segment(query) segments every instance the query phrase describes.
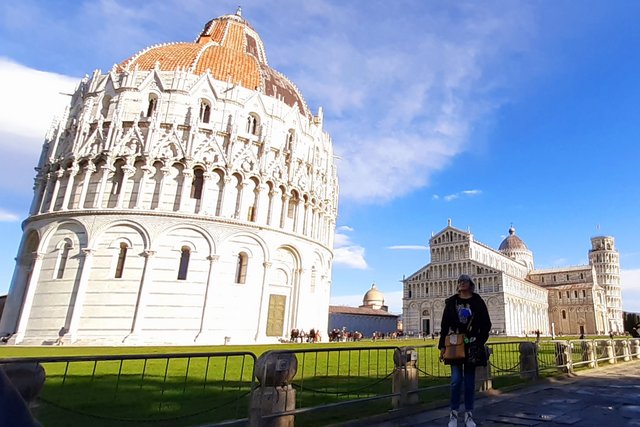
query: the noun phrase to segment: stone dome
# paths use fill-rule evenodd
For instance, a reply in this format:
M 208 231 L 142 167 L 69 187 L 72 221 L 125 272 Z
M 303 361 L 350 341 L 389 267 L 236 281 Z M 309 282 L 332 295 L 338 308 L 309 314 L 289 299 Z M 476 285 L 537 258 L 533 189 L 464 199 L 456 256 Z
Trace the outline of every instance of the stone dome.
M 371 289 L 365 293 L 363 300 L 363 306 L 380 306 L 384 305 L 384 297 L 383 293 L 378 290 L 375 283 L 373 283 Z
M 163 71 L 183 70 L 198 75 L 209 73 L 216 79 L 257 91 L 280 100 L 291 107 L 296 105 L 302 114 L 311 119 L 312 116 L 300 92 L 291 81 L 268 65 L 263 42 L 258 34 L 241 15 L 239 8 L 235 15 L 225 15 L 207 22 L 203 30 L 195 42 L 178 42 L 155 45 L 144 49 L 119 64 L 117 72 L 149 71 L 156 69 Z
M 515 227 L 510 227 L 508 231 L 509 235 L 503 240 L 499 247 L 500 252 L 501 251 L 524 250 L 528 251 L 528 249 L 524 242 L 515 234 Z

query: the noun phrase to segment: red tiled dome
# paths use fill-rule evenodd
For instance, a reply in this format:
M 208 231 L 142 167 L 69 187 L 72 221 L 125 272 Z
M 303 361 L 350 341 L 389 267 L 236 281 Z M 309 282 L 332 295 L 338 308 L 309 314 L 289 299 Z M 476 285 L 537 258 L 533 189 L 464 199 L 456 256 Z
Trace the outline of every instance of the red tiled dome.
M 268 66 L 263 43 L 258 34 L 238 13 L 234 15 L 225 15 L 208 22 L 195 42 L 181 42 L 152 46 L 142 50 L 119 65 L 119 71 L 133 71 L 136 67 L 143 71 L 150 71 L 157 67 L 161 71 L 170 71 L 182 69 L 198 75 L 208 72 L 217 80 L 227 81 L 281 100 L 289 106 L 297 105 L 301 113 L 309 117 L 311 116 L 302 96 L 294 85 L 283 75 Z

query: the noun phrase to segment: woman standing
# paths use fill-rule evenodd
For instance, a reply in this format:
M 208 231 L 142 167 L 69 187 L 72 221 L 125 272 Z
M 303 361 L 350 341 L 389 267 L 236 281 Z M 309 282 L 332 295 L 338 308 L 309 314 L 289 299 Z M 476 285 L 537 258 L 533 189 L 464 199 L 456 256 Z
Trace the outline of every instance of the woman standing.
M 486 358 L 479 358 L 482 360 L 469 360 L 469 350 L 475 348 L 480 348 L 483 352 L 491 327 L 491 323 L 488 311 L 484 301 L 475 291 L 475 285 L 470 276 L 463 274 L 458 279 L 458 293 L 445 300 L 445 305 L 441 324 L 439 346 L 442 361 L 445 353 L 445 337 L 449 334 L 465 334 L 465 359 L 459 362 L 451 362 L 451 375 L 450 416 L 448 427 L 456 427 L 458 423 L 458 411 L 460 404 L 461 389 L 464 383 L 464 394 L 465 412 L 464 421 L 466 427 L 476 427 L 472 414 L 474 407 L 475 381 L 475 368 L 479 365 L 486 365 Z

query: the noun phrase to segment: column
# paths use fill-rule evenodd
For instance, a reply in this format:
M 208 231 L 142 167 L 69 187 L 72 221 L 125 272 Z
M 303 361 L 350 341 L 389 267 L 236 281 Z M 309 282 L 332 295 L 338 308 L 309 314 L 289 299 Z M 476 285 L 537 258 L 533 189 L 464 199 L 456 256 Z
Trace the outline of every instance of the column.
M 265 294 L 268 275 L 268 272 L 272 265 L 272 262 L 263 262 L 263 279 L 261 288 L 261 292 L 259 308 L 258 315 L 258 322 L 256 328 L 256 334 L 254 339 L 256 342 L 259 340 L 261 332 L 261 326 L 265 325 L 265 336 L 266 334 L 266 320 L 265 316 L 267 315 L 265 306 Z M 268 304 L 267 300 L 266 304 Z
M 305 201 L 304 206 L 303 227 L 303 235 L 308 236 L 308 220 L 310 208 L 310 203 L 307 201 Z
M 130 335 L 134 335 L 139 334 L 144 316 L 144 310 L 147 304 L 149 284 L 153 281 L 148 277 L 154 271 L 150 266 L 152 258 L 156 253 L 155 251 L 145 250 L 142 255 L 145 259 L 142 276 L 140 283 L 136 305 L 132 322 L 131 333 Z
M 44 257 L 45 253 L 34 252 L 34 261 L 22 306 L 22 310 L 18 322 L 18 327 L 16 333 L 16 338 L 15 340 L 16 344 L 20 343 L 24 338 L 33 303 L 34 298 Z
M 273 191 L 269 191 L 268 195 L 269 199 L 268 209 L 267 216 L 267 225 L 271 225 L 272 221 L 273 206 L 273 202 L 274 198 L 277 193 L 276 192 L 272 190 Z
M 135 168 L 129 165 L 122 166 L 123 175 L 122 180 L 120 187 L 117 201 L 116 208 L 122 209 L 125 196 L 126 196 L 128 186 L 130 178 L 135 172 Z
M 39 207 L 41 204 L 45 193 L 44 191 L 46 187 L 46 177 L 40 174 L 38 174 L 34 180 L 34 197 L 32 203 L 30 207 L 29 214 L 32 215 L 38 213 Z
M 197 208 L 196 213 L 200 214 L 200 213 L 204 214 L 208 213 L 207 204 L 208 200 L 210 197 L 209 192 L 210 194 L 210 184 L 212 176 L 210 172 L 203 172 L 203 180 L 201 196 L 200 202 Z M 215 216 L 216 212 L 217 200 L 212 201 L 214 204 L 212 212 Z
M 106 164 L 101 166 L 102 172 L 102 176 L 99 185 L 95 200 L 94 201 L 94 208 L 103 208 L 103 200 L 109 173 L 112 171 L 112 167 Z
M 219 259 L 219 255 L 211 255 L 206 258 L 210 261 L 208 275 L 201 315 L 201 322 L 200 329 L 196 337 L 197 341 L 203 333 L 207 334 L 205 333 L 211 329 L 211 321 L 210 317 L 209 308 L 210 298 L 213 298 L 210 289 L 213 283 L 214 265 Z
M 84 208 L 84 206 L 89 186 L 91 177 L 96 170 L 95 164 L 90 160 L 84 168 L 84 175 L 80 198 L 77 208 L 82 209 Z
M 29 275 L 33 257 L 33 253 L 27 253 L 25 257 L 22 253 L 15 258 L 16 264 L 4 309 L 0 322 L 0 332 L 5 333 L 14 333 L 17 329 L 17 323 L 18 323 L 23 301 L 28 288 Z
M 224 216 L 225 199 L 226 199 L 225 195 L 229 185 L 229 183 L 231 180 L 230 178 L 225 176 L 223 180 L 224 184 L 223 187 L 218 193 L 220 200 L 219 208 L 218 209 L 214 209 L 214 215 L 219 216 Z M 217 199 L 215 202 L 217 207 Z
M 182 188 L 180 196 L 179 205 L 179 211 L 184 211 L 187 207 L 187 201 L 190 200 L 190 196 L 192 185 L 193 178 L 194 174 L 193 170 L 185 167 L 182 172 L 183 178 Z
M 44 213 L 45 211 L 45 203 L 47 196 L 50 192 L 53 179 L 53 172 L 50 172 L 46 174 L 46 175 L 43 193 L 42 197 L 40 200 L 38 209 L 38 213 Z
M 68 171 L 68 178 L 64 196 L 61 208 L 62 210 L 66 210 L 70 209 L 69 204 L 70 197 L 72 193 L 75 177 L 77 174 L 79 169 L 76 162 L 72 166 Z
M 60 183 L 62 178 L 64 175 L 64 171 L 63 169 L 59 169 L 56 173 L 56 179 L 55 181 L 51 199 L 49 205 L 47 212 L 49 212 L 53 211 L 55 207 L 56 201 L 60 187 Z
M 136 198 L 134 209 L 141 209 L 144 198 L 145 191 L 147 183 L 149 177 L 153 172 L 153 168 L 146 165 L 141 168 L 142 172 Z
M 285 218 L 287 217 L 288 211 L 289 196 L 287 194 L 283 194 L 281 200 L 282 198 L 282 207 L 280 215 L 280 222 L 279 227 L 281 228 L 285 228 Z
M 246 183 L 242 182 L 240 182 L 239 184 L 238 182 L 238 187 L 236 195 L 235 206 L 233 216 L 233 218 L 238 219 L 244 220 L 246 218 L 242 218 L 241 215 L 243 203 L 244 191 L 245 186 L 246 188 Z
M 72 343 L 77 340 L 77 335 L 85 299 L 92 268 L 93 256 L 95 254 L 95 250 L 88 248 L 83 248 L 82 252 L 84 256 L 80 278 L 76 294 L 75 302 L 72 311 L 71 319 L 68 326 L 68 332 Z

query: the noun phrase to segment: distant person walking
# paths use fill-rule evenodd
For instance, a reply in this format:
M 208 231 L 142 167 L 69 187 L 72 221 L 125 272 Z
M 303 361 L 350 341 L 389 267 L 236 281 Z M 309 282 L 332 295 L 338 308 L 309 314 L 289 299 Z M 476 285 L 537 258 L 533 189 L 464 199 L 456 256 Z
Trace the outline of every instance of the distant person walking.
M 464 396 L 465 412 L 464 421 L 466 427 L 476 427 L 473 417 L 475 388 L 475 372 L 476 366 L 486 366 L 487 360 L 484 346 L 488 338 L 491 327 L 491 320 L 484 300 L 475 291 L 475 284 L 470 276 L 463 274 L 458 279 L 458 293 L 446 299 L 441 325 L 441 332 L 438 347 L 441 351 L 441 359 L 451 366 L 450 420 L 447 427 L 457 427 L 461 393 L 464 383 Z M 449 361 L 445 360 L 445 341 L 448 334 L 464 334 L 464 343 L 465 355 L 463 360 Z

